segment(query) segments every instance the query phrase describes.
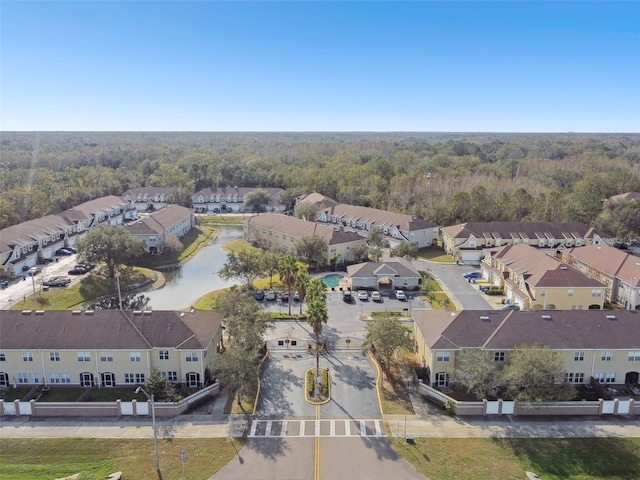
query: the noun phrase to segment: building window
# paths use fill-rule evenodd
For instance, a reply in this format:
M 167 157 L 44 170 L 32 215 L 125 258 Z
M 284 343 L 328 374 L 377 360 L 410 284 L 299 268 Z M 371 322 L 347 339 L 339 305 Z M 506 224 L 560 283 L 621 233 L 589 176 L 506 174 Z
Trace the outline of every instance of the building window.
M 50 352 L 50 361 L 53 362 L 60 362 L 60 356 L 59 352 Z
M 601 361 L 611 361 L 612 359 L 612 355 L 610 351 L 606 351 L 601 353 Z
M 278 340 L 278 346 L 284 346 L 284 340 Z
M 450 361 L 450 353 L 448 352 L 438 352 L 436 357 L 436 361 L 441 362 L 446 362 Z
M 628 360 L 631 361 L 640 361 L 640 351 L 630 351 L 628 355 Z
M 197 362 L 198 360 L 198 354 L 195 352 L 188 352 L 186 355 L 186 361 L 189 362 Z
M 33 362 L 33 357 L 32 352 L 22 352 L 22 360 L 25 362 Z
M 125 373 L 125 383 L 127 384 L 131 384 L 135 383 L 135 375 L 132 373 Z
M 130 355 L 130 361 L 138 363 L 141 362 L 141 356 L 140 352 L 131 352 Z
M 170 382 L 177 382 L 178 380 L 178 376 L 176 371 L 171 371 L 167 372 L 161 372 L 161 377 L 162 375 L 163 380 Z
M 0 352 L 0 361 L 6 361 L 6 356 L 4 352 Z
M 162 350 L 160 351 L 159 352 L 159 359 L 162 360 L 169 360 L 169 351 L 167 350 Z
M 580 384 L 584 383 L 584 373 L 567 373 L 565 380 L 568 383 L 580 383 Z
M 571 297 L 573 296 L 573 289 L 568 289 L 568 296 Z
M 600 290 L 592 290 L 592 297 L 601 297 L 602 295 L 602 291 Z
M 505 360 L 505 352 L 494 352 L 494 361 L 499 362 L 504 362 Z
M 113 352 L 102 352 L 100 355 L 100 361 L 105 362 L 112 362 L 114 361 Z
M 57 384 L 69 384 L 70 382 L 70 375 L 68 374 L 59 374 L 53 373 L 55 374 L 50 374 L 50 382 L 48 383 Z
M 574 353 L 574 361 L 584 361 L 584 352 L 582 351 L 578 351 Z
M 90 353 L 88 352 L 78 352 L 77 355 L 78 362 L 90 362 Z
M 616 373 L 614 372 L 610 372 L 606 374 L 605 378 L 605 382 L 608 383 L 616 383 Z
M 543 297 L 547 296 L 546 295 L 546 290 L 541 290 L 540 292 L 540 296 Z

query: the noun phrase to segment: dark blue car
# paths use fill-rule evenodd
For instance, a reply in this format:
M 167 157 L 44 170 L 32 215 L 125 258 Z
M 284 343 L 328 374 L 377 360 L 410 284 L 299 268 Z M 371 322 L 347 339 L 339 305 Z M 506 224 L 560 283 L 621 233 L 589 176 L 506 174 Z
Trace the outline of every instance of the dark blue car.
M 256 290 L 254 293 L 254 298 L 258 301 L 263 301 L 265 297 L 265 295 L 264 291 L 260 290 Z
M 477 279 L 482 278 L 482 272 L 480 271 L 471 271 L 473 272 L 468 272 L 463 274 L 463 277 L 469 279 Z

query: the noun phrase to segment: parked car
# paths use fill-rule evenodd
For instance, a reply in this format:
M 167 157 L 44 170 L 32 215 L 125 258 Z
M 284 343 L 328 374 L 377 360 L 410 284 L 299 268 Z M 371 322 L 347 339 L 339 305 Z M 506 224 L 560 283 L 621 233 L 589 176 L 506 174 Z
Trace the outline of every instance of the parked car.
M 367 301 L 369 298 L 368 292 L 365 290 L 358 290 L 357 295 L 359 300 L 363 301 Z
M 351 303 L 351 302 L 353 298 L 352 293 L 350 290 L 347 290 L 343 292 L 343 301 L 346 303 Z
M 53 277 L 43 282 L 43 285 L 53 287 L 66 287 L 71 281 L 69 278 L 65 277 Z
M 463 277 L 469 279 L 477 279 L 482 278 L 482 272 L 480 271 L 470 271 L 472 272 L 467 272 L 463 274 Z
M 407 299 L 404 291 L 402 290 L 395 290 L 395 298 L 399 300 L 404 301 Z
M 68 272 L 69 275 L 81 275 L 87 273 L 88 271 L 84 266 L 80 265 L 76 265 L 70 270 Z
M 35 267 L 32 267 L 27 270 L 27 274 L 30 276 L 34 276 L 41 272 L 41 268 L 37 266 L 33 266 Z
M 371 300 L 375 302 L 381 302 L 382 300 L 382 298 L 379 291 L 373 291 L 371 295 Z
M 69 251 L 73 254 L 76 254 L 77 252 L 77 250 L 72 247 L 62 247 L 66 250 Z
M 265 292 L 262 290 L 256 290 L 254 293 L 254 298 L 258 301 L 263 301 L 265 297 Z
M 300 301 L 300 296 L 298 291 L 295 291 L 293 294 L 293 300 L 297 302 Z
M 506 304 L 502 306 L 501 305 L 500 310 L 520 310 L 520 306 L 516 304 Z
M 269 301 L 273 301 L 276 300 L 276 292 L 272 290 L 270 290 L 265 293 L 265 300 Z
M 55 255 L 61 256 L 65 256 L 72 255 L 73 253 L 73 252 L 65 248 L 61 248 L 55 251 Z

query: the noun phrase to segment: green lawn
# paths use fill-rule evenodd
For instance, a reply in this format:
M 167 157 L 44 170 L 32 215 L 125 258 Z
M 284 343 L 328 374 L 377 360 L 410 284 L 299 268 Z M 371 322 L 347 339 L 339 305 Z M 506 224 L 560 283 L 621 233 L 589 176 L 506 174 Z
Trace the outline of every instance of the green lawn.
M 82 480 L 104 480 L 111 472 L 122 471 L 127 480 L 159 480 L 155 469 L 154 440 L 106 439 L 0 439 L 0 450 L 2 457 L 0 464 L 0 478 L 15 480 L 49 480 L 68 476 L 77 473 L 86 473 Z M 159 440 L 159 450 L 162 479 L 175 479 L 182 478 L 182 465 L 179 452 L 185 451 L 187 462 L 184 466 L 185 477 L 191 480 L 203 480 L 208 479 L 236 456 L 243 444 L 242 439 L 192 439 L 173 438 Z
M 397 452 L 416 467 L 417 471 L 434 480 L 485 480 L 489 479 L 512 480 L 522 480 L 526 471 L 537 473 L 543 480 L 635 480 L 640 478 L 640 439 L 597 438 L 549 439 L 462 439 L 416 438 L 413 445 L 408 444 L 404 438 L 391 438 Z

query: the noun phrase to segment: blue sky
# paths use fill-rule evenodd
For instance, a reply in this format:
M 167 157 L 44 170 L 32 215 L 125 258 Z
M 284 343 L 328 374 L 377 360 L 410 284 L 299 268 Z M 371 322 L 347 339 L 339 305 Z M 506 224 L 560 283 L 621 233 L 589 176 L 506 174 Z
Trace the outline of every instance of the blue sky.
M 108 1 L 2 1 L 0 7 L 1 46 L 0 125 L 1 130 L 232 131 L 331 131 L 640 132 L 640 2 L 480 2 L 397 2 L 324 2 Z

